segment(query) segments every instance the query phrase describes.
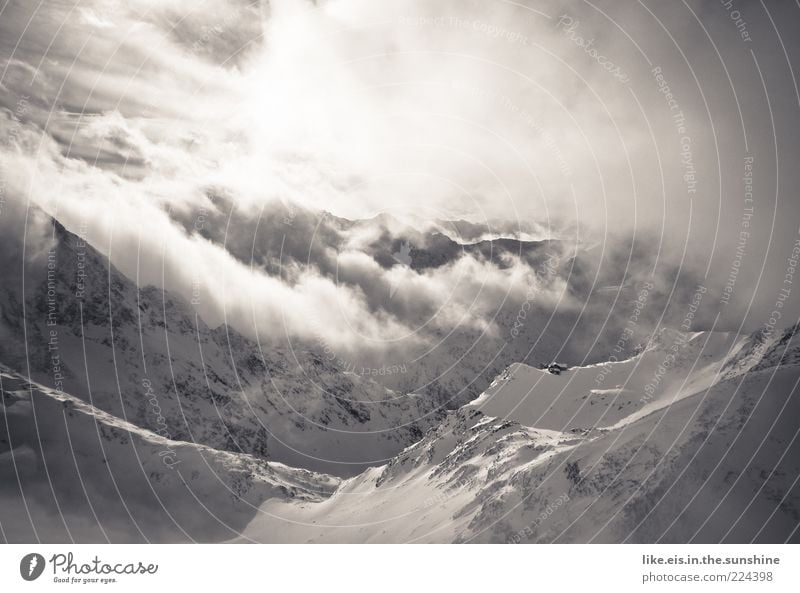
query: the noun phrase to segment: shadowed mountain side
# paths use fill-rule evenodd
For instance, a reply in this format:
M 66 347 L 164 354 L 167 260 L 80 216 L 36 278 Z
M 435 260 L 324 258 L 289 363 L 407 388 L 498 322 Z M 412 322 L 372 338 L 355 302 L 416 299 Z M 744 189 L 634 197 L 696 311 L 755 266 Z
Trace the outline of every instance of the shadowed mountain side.
M 80 397 L 107 412 L 177 440 L 194 442 L 229 451 L 248 453 L 298 466 L 347 476 L 386 459 L 420 437 L 440 417 L 433 400 L 394 393 L 366 376 L 344 372 L 321 354 L 298 346 L 288 347 L 254 341 L 225 326 L 209 328 L 184 299 L 152 287 L 138 288 L 88 245 L 55 222 L 53 234 L 37 252 L 31 244 L 23 261 L 21 243 L 3 253 L 9 268 L 20 272 L 8 275 L 0 291 L 0 358 L 8 367 L 27 374 L 43 384 Z
M 9 542 L 100 542 L 125 543 L 195 541 L 216 541 L 239 533 L 265 499 L 274 497 L 319 500 L 329 495 L 339 482 L 336 478 L 266 462 L 253 456 L 216 450 L 202 445 L 170 440 L 104 412 L 72 396 L 37 385 L 5 369 L 0 372 L 2 391 L 2 429 L 0 436 L 0 523 Z
M 328 542 L 557 542 L 774 543 L 800 541 L 800 444 L 796 419 L 800 411 L 800 373 L 796 327 L 764 341 L 758 335 L 731 340 L 729 335 L 697 334 L 687 356 L 669 370 L 663 394 L 648 401 L 641 387 L 653 374 L 652 364 L 635 364 L 645 356 L 665 357 L 663 343 L 622 364 L 629 368 L 612 370 L 608 376 L 616 395 L 571 383 L 573 374 L 597 374 L 603 366 L 570 369 L 558 376 L 519 365 L 498 380 L 489 396 L 449 414 L 443 423 L 389 463 L 343 482 L 334 496 L 320 502 L 267 500 L 242 537 L 259 541 Z M 538 408 L 549 412 L 559 429 L 537 427 Z M 581 406 L 590 409 L 595 424 L 570 420 Z M 515 412 L 493 417 L 501 407 Z M 681 382 L 687 391 L 668 389 Z M 623 405 L 633 399 L 637 406 Z M 534 423 L 526 426 L 516 418 Z

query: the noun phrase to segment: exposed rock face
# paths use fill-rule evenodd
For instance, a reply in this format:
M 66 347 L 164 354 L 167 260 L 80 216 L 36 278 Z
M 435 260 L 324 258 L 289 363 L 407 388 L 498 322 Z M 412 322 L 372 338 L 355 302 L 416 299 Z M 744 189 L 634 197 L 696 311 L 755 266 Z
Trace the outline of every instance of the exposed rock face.
M 328 497 L 338 484 L 338 478 L 267 462 L 252 455 L 222 451 L 203 445 L 170 440 L 103 411 L 71 395 L 30 382 L 5 368 L 0 371 L 4 428 L 0 442 L 0 495 L 4 533 L 12 542 L 44 541 L 49 542 L 138 542 L 213 541 L 237 535 L 257 511 L 259 505 L 269 497 L 314 501 Z
M 210 329 L 183 299 L 152 287 L 139 289 L 90 247 L 55 222 L 51 250 L 19 267 L 25 276 L 10 277 L 0 290 L 0 361 L 38 381 L 84 399 L 100 409 L 172 439 L 199 443 L 223 450 L 245 453 L 302 467 L 348 476 L 382 462 L 422 436 L 442 415 L 432 399 L 394 393 L 368 376 L 346 372 L 322 354 L 309 350 L 258 343 L 225 326 Z
M 184 300 L 152 287 L 138 288 L 88 245 L 55 223 L 52 240 L 32 251 L 16 245 L 0 254 L 3 269 L 16 270 L 0 288 L 0 352 L 4 429 L 0 431 L 0 504 L 3 529 L 16 541 L 209 541 L 238 537 L 254 541 L 619 542 L 698 542 L 798 541 L 800 449 L 796 434 L 800 356 L 797 327 L 773 335 L 662 331 L 642 347 L 629 340 L 637 355 L 611 363 L 532 366 L 522 363 L 534 342 L 465 332 L 449 335 L 436 354 L 396 374 L 390 365 L 373 376 L 347 370 L 316 349 L 255 341 L 226 326 L 209 328 Z M 541 361 L 551 360 L 560 347 L 557 332 L 535 342 Z M 557 319 L 570 331 L 568 314 Z M 525 327 L 535 334 L 540 319 Z
M 640 402 L 644 392 L 626 388 L 646 384 L 653 372 L 649 357 L 664 358 L 669 342 L 659 342 L 635 358 L 619 363 L 608 381 L 622 381 L 610 391 L 592 394 L 580 375 L 595 377 L 602 366 L 573 368 L 558 376 L 518 364 L 498 379 L 483 398 L 448 415 L 444 422 L 387 464 L 344 482 L 334 497 L 315 504 L 268 501 L 263 506 L 273 516 L 258 515 L 245 531 L 246 537 L 264 541 L 319 541 L 538 542 L 800 542 L 800 490 L 796 478 L 800 470 L 800 444 L 795 437 L 800 404 L 797 327 L 765 340 L 761 335 L 738 337 L 727 334 L 695 334 L 663 380 L 664 392 Z M 549 428 L 536 428 L 537 408 L 548 412 L 542 418 Z M 583 415 L 582 428 L 573 427 L 574 418 Z M 316 527 L 310 522 L 325 517 L 325 527 Z M 638 405 L 621 405 L 633 397 Z M 534 424 L 526 427 L 514 418 Z

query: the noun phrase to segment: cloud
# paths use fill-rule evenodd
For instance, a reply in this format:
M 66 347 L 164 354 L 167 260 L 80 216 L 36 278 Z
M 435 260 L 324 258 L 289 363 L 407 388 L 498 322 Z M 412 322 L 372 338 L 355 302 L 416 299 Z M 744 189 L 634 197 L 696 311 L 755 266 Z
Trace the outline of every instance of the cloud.
M 500 219 L 543 236 L 568 237 L 576 243 L 598 242 L 614 254 L 615 265 L 627 266 L 625 243 L 633 235 L 673 269 L 678 261 L 693 276 L 710 266 L 709 282 L 730 267 L 741 218 L 741 154 L 738 106 L 700 34 L 676 26 L 684 11 L 664 8 L 658 16 L 677 33 L 670 39 L 647 12 L 604 7 L 610 17 L 583 4 L 547 2 L 533 8 L 495 3 L 401 1 L 377 4 L 363 0 L 280 0 L 267 7 L 240 0 L 221 2 L 95 0 L 78 6 L 51 0 L 38 11 L 27 2 L 8 2 L 0 19 L 3 125 L 9 136 L 1 155 L 6 193 L 40 205 L 74 230 L 81 227 L 127 276 L 175 290 L 190 298 L 202 286 L 199 309 L 210 321 L 226 319 L 246 328 L 309 336 L 308 315 L 325 313 L 326 339 L 345 347 L 392 341 L 406 334 L 425 342 L 428 334 L 459 325 L 488 330 L 501 303 L 524 300 L 525 286 L 538 285 L 547 302 L 573 308 L 566 285 L 543 286 L 530 262 L 513 257 L 488 261 L 474 250 L 426 270 L 391 264 L 392 242 L 404 236 L 403 225 L 333 223 L 317 213 L 363 220 L 386 212 L 430 231 L 434 220 L 465 218 L 475 224 Z M 752 231 L 751 260 L 741 278 L 757 278 L 774 236 L 785 237 L 795 206 L 763 200 Z M 764 110 L 746 108 L 751 152 L 757 152 L 763 195 L 769 196 L 772 159 L 770 128 Z M 688 194 L 682 135 L 651 70 L 660 66 L 686 118 L 693 170 L 700 181 L 698 194 Z M 761 105 L 747 53 L 728 68 L 742 97 Z M 741 49 L 714 5 L 701 3 L 701 13 L 731 56 Z M 603 66 L 600 57 L 620 65 L 629 81 L 622 81 Z M 745 304 L 755 291 L 742 279 L 737 299 Z M 795 140 L 786 137 L 778 159 L 794 155 Z M 794 109 L 780 97 L 773 106 L 780 116 Z M 776 280 L 771 279 L 757 301 L 770 301 Z M 753 32 L 768 33 L 764 19 L 752 17 Z M 777 234 L 771 234 L 771 213 L 780 211 Z M 774 77 L 777 67 L 764 57 L 759 63 Z M 691 72 L 676 45 L 693 59 Z M 716 100 L 713 119 L 709 117 L 708 96 Z M 567 31 L 561 15 L 577 25 Z

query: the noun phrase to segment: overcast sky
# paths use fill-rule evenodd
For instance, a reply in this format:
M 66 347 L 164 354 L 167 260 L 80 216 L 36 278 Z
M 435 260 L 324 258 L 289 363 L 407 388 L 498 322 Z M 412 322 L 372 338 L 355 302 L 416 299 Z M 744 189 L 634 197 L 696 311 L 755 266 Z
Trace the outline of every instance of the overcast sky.
M 172 288 L 186 292 L 199 276 L 206 285 L 224 278 L 230 289 L 215 298 L 215 306 L 251 311 L 255 302 L 268 318 L 286 317 L 286 299 L 299 303 L 290 327 L 303 328 L 303 308 L 320 309 L 333 298 L 345 304 L 341 327 L 332 319 L 332 335 L 341 337 L 357 318 L 364 333 L 403 332 L 402 322 L 365 312 L 362 295 L 307 269 L 288 284 L 238 263 L 224 247 L 202 239 L 178 222 L 216 208 L 210 196 L 225 196 L 245 216 L 257 217 L 266 204 L 296 204 L 350 218 L 367 218 L 385 211 L 399 216 L 537 221 L 548 235 L 605 247 L 634 235 L 651 247 L 653 256 L 681 264 L 721 285 L 737 270 L 730 308 L 735 323 L 753 300 L 748 329 L 766 322 L 786 278 L 787 258 L 799 236 L 798 157 L 800 102 L 796 78 L 799 8 L 790 2 L 579 2 L 280 0 L 268 6 L 246 0 L 45 0 L 9 0 L 0 14 L 0 112 L 3 200 L 31 200 L 75 230 L 81 229 L 131 277 L 138 272 L 141 282 L 161 283 L 163 263 Z M 496 271 L 471 268 L 447 273 L 482 274 L 501 284 L 510 280 Z M 445 294 L 450 277 L 433 278 L 426 290 Z M 797 288 L 781 322 L 797 320 Z

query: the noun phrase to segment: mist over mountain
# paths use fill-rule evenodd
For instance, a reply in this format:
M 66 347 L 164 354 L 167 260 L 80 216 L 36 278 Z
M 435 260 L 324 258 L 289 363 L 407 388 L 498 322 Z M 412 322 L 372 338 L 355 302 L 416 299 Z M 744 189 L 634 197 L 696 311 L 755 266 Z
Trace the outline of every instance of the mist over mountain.
M 516 3 L 440 0 L 219 0 L 88 0 L 78 3 L 7 1 L 0 10 L 0 539 L 15 542 L 634 542 L 797 543 L 800 508 L 797 426 L 800 229 L 797 59 L 796 6 L 694 0 L 679 4 L 554 1 Z

